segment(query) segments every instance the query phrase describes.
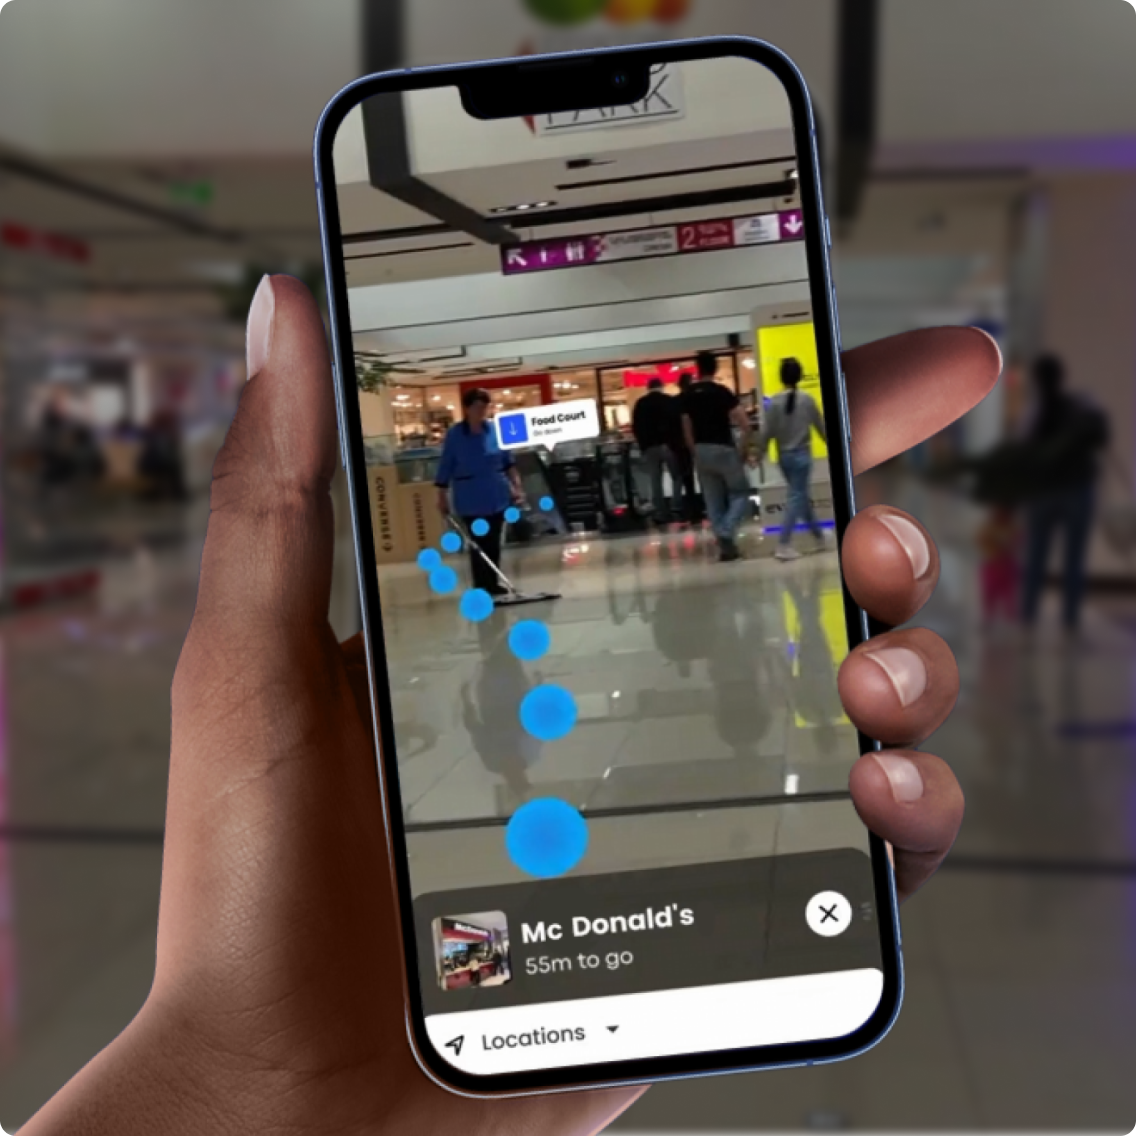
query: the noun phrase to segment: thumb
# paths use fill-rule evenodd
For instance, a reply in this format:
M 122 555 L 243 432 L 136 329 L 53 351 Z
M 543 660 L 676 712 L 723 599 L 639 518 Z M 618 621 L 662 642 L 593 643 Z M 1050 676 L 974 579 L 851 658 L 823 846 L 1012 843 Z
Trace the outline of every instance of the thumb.
M 325 623 L 330 599 L 334 528 L 329 490 L 336 463 L 336 429 L 328 351 L 321 317 L 309 292 L 299 281 L 287 276 L 264 277 L 250 309 L 248 333 L 249 380 L 227 438 L 214 466 L 210 519 L 203 557 L 194 626 L 222 629 L 230 647 L 235 639 L 264 648 L 264 639 Z

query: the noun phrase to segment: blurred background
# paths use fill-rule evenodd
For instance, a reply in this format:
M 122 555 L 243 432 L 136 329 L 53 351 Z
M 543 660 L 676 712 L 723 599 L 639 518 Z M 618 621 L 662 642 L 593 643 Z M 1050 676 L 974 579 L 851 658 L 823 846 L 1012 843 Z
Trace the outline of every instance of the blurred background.
M 960 710 L 927 746 L 954 765 L 968 797 L 967 823 L 945 870 L 903 913 L 909 990 L 900 1023 L 880 1047 L 849 1065 L 657 1087 L 619 1123 L 623 1131 L 1004 1130 L 1129 1131 L 1134 1098 L 1123 1071 L 1136 1065 L 1136 488 L 1132 468 L 1136 383 L 1136 11 L 1124 0 L 478 0 L 11 0 L 0 21 L 0 1124 L 15 1129 L 125 1025 L 145 998 L 152 977 L 167 763 L 169 684 L 192 609 L 212 463 L 244 381 L 243 314 L 263 271 L 289 271 L 322 286 L 309 146 L 320 109 L 344 82 L 386 67 L 695 35 L 748 34 L 780 45 L 801 65 L 819 108 L 845 347 L 926 325 L 978 324 L 1000 341 L 1008 366 L 1000 388 L 963 422 L 860 485 L 862 502 L 889 499 L 916 513 L 940 539 L 944 583 L 922 622 L 947 637 L 963 671 Z M 349 531 L 341 524 L 332 622 L 344 637 L 358 627 Z M 428 411 L 399 408 L 408 445 L 429 432 Z

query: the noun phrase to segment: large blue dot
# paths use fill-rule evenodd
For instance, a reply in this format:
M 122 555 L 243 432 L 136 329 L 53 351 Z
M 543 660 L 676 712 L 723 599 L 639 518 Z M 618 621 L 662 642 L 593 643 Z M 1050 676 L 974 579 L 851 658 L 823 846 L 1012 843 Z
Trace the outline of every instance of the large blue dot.
M 429 581 L 431 589 L 440 594 L 449 594 L 455 591 L 458 585 L 458 578 L 456 572 L 448 566 L 441 566 L 433 569 L 430 574 Z
M 515 524 L 520 520 L 521 514 L 520 509 L 514 506 L 510 506 L 505 512 L 505 521 L 510 524 Z
M 541 509 L 546 512 L 550 512 L 554 510 L 555 504 L 552 498 L 548 496 L 544 496 L 540 500 L 539 504 Z
M 430 548 L 420 552 L 417 559 L 418 566 L 425 571 L 429 572 L 434 570 L 441 566 L 442 561 L 439 553 L 436 549 Z
M 471 529 L 474 536 L 483 537 L 489 533 L 490 527 L 487 521 L 479 518 L 472 523 Z
M 520 708 L 520 720 L 526 731 L 538 739 L 546 742 L 558 740 L 571 732 L 577 721 L 578 711 L 574 697 L 564 688 L 546 683 L 535 688 L 525 695 Z
M 468 591 L 463 595 L 459 605 L 461 613 L 465 618 L 475 623 L 482 622 L 492 614 L 494 609 L 494 602 L 489 593 L 482 589 L 473 589 Z
M 515 656 L 524 661 L 537 660 L 546 654 L 550 646 L 550 632 L 542 622 L 526 620 L 517 623 L 509 632 L 509 645 Z
M 460 551 L 462 546 L 462 540 L 456 533 L 448 532 L 441 537 L 441 545 L 444 551 L 448 553 L 456 553 Z
M 525 803 L 512 817 L 505 830 L 506 851 L 513 862 L 523 873 L 540 878 L 552 878 L 564 875 L 578 864 L 586 853 L 589 837 L 587 822 L 576 808 L 564 801 L 553 798 L 542 798 Z

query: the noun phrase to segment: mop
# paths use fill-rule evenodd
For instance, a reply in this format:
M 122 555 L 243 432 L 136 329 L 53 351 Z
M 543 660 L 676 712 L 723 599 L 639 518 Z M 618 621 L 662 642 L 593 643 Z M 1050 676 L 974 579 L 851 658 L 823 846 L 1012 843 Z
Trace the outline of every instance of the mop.
M 519 592 L 508 578 L 484 551 L 473 537 L 452 514 L 447 514 L 447 519 L 450 525 L 455 531 L 493 571 L 502 585 L 506 590 L 506 594 L 494 597 L 494 603 L 498 606 L 516 606 L 533 603 L 553 601 L 562 598 L 560 593 L 542 592 L 527 594 Z

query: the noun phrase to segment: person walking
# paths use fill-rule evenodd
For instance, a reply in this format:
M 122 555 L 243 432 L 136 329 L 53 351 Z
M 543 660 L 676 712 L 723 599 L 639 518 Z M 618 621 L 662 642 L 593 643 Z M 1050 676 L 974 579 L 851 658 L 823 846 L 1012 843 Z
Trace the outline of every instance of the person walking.
M 1096 503 L 1096 487 L 1101 473 L 1101 459 L 1110 442 L 1110 425 L 1103 411 L 1084 398 L 1065 390 L 1065 365 L 1056 355 L 1044 355 L 1033 366 L 1038 409 L 1027 438 L 1023 463 L 1032 470 L 1030 498 L 1027 503 L 1027 543 L 1022 616 L 1027 627 L 1036 623 L 1054 536 L 1061 529 L 1064 537 L 1063 620 L 1066 631 L 1074 634 L 1079 628 L 1086 584 L 1086 563 Z
M 710 521 L 718 541 L 720 562 L 728 562 L 740 559 L 737 536 L 749 506 L 750 489 L 743 458 L 748 443 L 750 424 L 737 395 L 716 381 L 718 362 L 711 352 L 701 352 L 697 358 L 698 378 L 682 398 L 681 405 L 684 436 L 688 449 L 693 455 Z M 735 439 L 735 428 L 741 436 Z
M 686 509 L 684 520 L 693 525 L 700 524 L 705 516 L 705 511 L 700 500 L 695 478 L 694 454 L 688 447 L 683 431 L 681 409 L 682 400 L 696 381 L 692 372 L 684 372 L 678 379 L 679 392 L 675 399 L 679 411 L 679 437 L 675 452 L 680 464 Z
M 645 461 L 650 479 L 654 521 L 661 525 L 684 519 L 683 473 L 678 454 L 682 444 L 681 420 L 677 400 L 664 392 L 663 380 L 653 377 L 648 384 L 648 392 L 636 402 L 632 417 L 632 432 Z M 669 501 L 664 490 L 663 469 L 669 472 L 672 485 L 672 497 Z
M 512 455 L 502 450 L 489 416 L 492 400 L 488 391 L 477 387 L 466 392 L 462 397 L 463 419 L 447 432 L 435 480 L 438 509 L 445 517 L 454 512 L 491 562 L 499 569 L 506 510 L 512 500 L 521 505 L 524 501 L 523 489 Z M 470 546 L 469 553 L 473 586 L 496 596 L 506 594 L 498 576 Z
M 824 538 L 813 509 L 810 497 L 810 485 L 812 466 L 811 435 L 814 430 L 826 442 L 825 426 L 819 406 L 809 394 L 798 389 L 803 377 L 803 368 L 796 358 L 782 360 L 780 375 L 785 390 L 775 396 L 767 409 L 759 436 L 759 460 L 763 458 L 770 441 L 777 443 L 779 465 L 788 487 L 786 509 L 775 558 L 784 561 L 797 560 L 800 554 L 792 547 L 792 536 L 799 522 L 806 522 L 818 544 L 823 547 Z

